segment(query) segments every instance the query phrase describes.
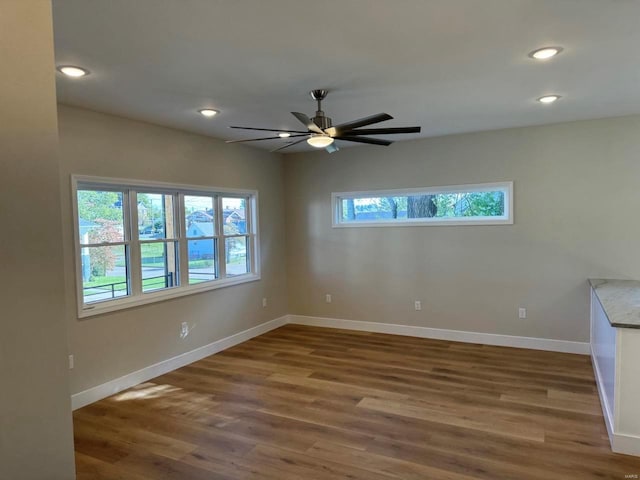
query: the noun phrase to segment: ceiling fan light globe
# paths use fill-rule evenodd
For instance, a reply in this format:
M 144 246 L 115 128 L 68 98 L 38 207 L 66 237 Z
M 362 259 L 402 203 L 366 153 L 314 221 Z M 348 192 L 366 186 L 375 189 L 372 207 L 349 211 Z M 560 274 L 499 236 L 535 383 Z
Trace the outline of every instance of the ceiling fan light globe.
M 333 138 L 327 135 L 316 135 L 307 139 L 307 143 L 312 146 L 316 148 L 324 148 L 330 145 L 334 142 Z

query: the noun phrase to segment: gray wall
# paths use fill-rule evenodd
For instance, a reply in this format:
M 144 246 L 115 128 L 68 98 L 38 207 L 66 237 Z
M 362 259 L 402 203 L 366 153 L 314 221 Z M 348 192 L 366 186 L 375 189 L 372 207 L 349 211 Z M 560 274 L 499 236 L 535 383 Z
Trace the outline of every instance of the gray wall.
M 0 341 L 0 480 L 71 480 L 74 476 L 71 413 L 68 387 L 67 348 L 64 295 L 57 148 L 57 136 L 52 27 L 49 1 L 2 1 L 0 20 L 0 61 L 3 73 L 0 77 L 1 106 L 0 111 L 0 239 L 0 303 L 2 307 Z
M 288 270 L 290 313 L 491 333 L 580 341 L 588 341 L 588 296 L 587 277 L 640 277 L 639 237 L 640 116 L 460 135 L 397 143 L 389 147 L 367 147 L 344 150 L 330 156 L 324 152 L 287 155 L 285 165 Z M 514 180 L 515 198 L 515 224 L 507 226 L 450 226 L 331 229 L 330 192 L 464 184 Z M 528 308 L 528 319 L 518 320 L 519 306 Z M 422 312 L 415 312 L 413 300 L 422 300 Z M 324 293 L 333 293 L 333 304 L 324 303 Z
M 68 325 L 70 349 L 75 356 L 75 367 L 71 375 L 71 392 L 76 393 L 212 342 L 288 313 L 285 264 L 284 199 L 282 162 L 281 156 L 237 145 L 227 145 L 218 140 L 112 116 L 59 105 L 59 117 L 66 284 L 68 308 Z M 258 190 L 262 277 L 259 281 L 196 294 L 79 320 L 77 316 L 74 265 L 72 209 L 70 187 L 70 174 L 90 175 Z M 180 323 L 187 320 L 193 330 L 185 340 L 179 339 Z M 268 297 L 268 308 L 262 308 L 262 297 Z

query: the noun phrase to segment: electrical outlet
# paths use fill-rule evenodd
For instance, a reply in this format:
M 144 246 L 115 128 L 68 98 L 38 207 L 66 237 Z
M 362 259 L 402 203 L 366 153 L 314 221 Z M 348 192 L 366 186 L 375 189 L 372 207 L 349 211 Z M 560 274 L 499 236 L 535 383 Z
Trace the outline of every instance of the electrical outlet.
M 267 307 L 268 304 L 267 299 L 266 297 L 262 299 L 262 305 L 263 307 Z
M 180 338 L 184 339 L 185 338 L 189 335 L 189 326 L 187 322 L 182 322 L 181 327 L 181 329 Z
M 421 311 L 422 307 L 421 306 L 421 301 L 417 301 L 419 300 L 415 301 L 415 310 L 417 311 Z
M 519 319 L 526 319 L 527 317 L 527 313 L 526 308 L 522 308 L 521 306 L 518 311 Z
M 332 303 L 332 296 L 331 294 L 327 294 L 326 293 L 325 298 L 326 303 Z
M 68 355 L 68 363 L 69 369 L 73 369 L 74 367 L 74 356 L 75 355 L 72 354 Z

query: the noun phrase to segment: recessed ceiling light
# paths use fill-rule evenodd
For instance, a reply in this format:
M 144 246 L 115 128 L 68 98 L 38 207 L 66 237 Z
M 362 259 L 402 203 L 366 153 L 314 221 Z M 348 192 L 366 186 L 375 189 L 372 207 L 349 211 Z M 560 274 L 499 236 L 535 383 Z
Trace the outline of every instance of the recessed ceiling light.
M 562 98 L 558 95 L 547 95 L 539 98 L 538 99 L 539 102 L 545 104 L 549 104 L 553 103 L 559 99 Z
M 80 67 L 68 65 L 63 66 L 58 66 L 58 71 L 69 77 L 77 78 L 85 76 L 89 74 L 89 71 Z
M 311 137 L 307 140 L 307 143 L 316 148 L 322 148 L 326 147 L 334 142 L 333 138 L 327 135 L 322 135 L 318 134 Z
M 208 118 L 213 117 L 219 113 L 217 110 L 211 109 L 202 109 L 198 110 L 199 113 Z
M 283 138 L 287 138 L 291 136 L 291 133 L 286 132 L 282 132 L 278 134 L 279 136 L 279 137 Z
M 544 47 L 533 51 L 528 55 L 537 60 L 546 60 L 556 56 L 557 55 L 562 52 L 563 48 L 561 47 Z

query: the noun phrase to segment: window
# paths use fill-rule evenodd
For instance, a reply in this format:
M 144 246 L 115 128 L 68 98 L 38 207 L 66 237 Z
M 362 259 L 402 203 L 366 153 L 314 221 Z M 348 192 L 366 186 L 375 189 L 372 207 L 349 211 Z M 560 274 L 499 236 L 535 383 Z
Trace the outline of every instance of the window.
M 199 195 L 185 195 L 184 199 L 185 211 L 185 228 L 187 233 L 188 277 L 189 284 L 195 284 L 218 279 L 216 256 L 218 238 L 216 234 L 216 197 Z
M 72 177 L 76 232 L 78 302 L 79 316 L 82 317 L 211 289 L 242 283 L 259 279 L 257 224 L 257 192 L 224 189 L 183 186 L 87 177 Z
M 174 194 L 143 192 L 133 192 L 129 195 L 135 195 L 137 208 L 138 240 L 139 246 L 138 253 L 140 260 L 140 271 L 142 282 L 142 292 L 145 293 L 179 286 L 177 255 L 177 238 L 174 217 Z
M 225 246 L 225 268 L 228 276 L 232 276 L 246 274 L 250 268 L 249 263 L 248 247 L 250 238 L 248 234 L 246 220 L 246 199 L 238 198 L 222 197 L 223 227 L 223 235 Z
M 380 226 L 455 225 L 493 225 L 513 223 L 513 182 L 500 183 L 378 191 L 332 193 L 333 227 Z

